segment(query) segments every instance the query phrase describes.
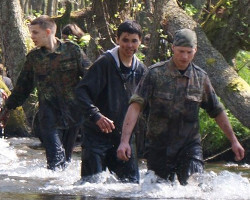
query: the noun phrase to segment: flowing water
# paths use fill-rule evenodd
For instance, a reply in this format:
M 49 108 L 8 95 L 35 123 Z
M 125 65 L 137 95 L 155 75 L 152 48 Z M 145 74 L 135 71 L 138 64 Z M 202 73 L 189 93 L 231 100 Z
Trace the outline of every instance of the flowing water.
M 39 200 L 37 199 L 55 200 L 112 199 L 192 199 L 224 199 L 250 199 L 250 166 L 246 164 L 239 166 L 231 163 L 220 163 L 206 164 L 206 169 L 204 175 L 195 175 L 191 177 L 187 186 L 182 186 L 177 182 L 170 183 L 159 181 L 152 171 L 147 172 L 144 161 L 140 161 L 140 171 L 141 179 L 140 184 L 136 184 L 120 183 L 113 175 L 106 171 L 95 177 L 97 182 L 80 184 L 80 167 L 81 163 L 79 151 L 75 151 L 73 155 L 73 160 L 65 170 L 53 172 L 46 169 L 45 151 L 41 148 L 39 140 L 35 138 L 18 138 L 0 139 L 0 200 Z

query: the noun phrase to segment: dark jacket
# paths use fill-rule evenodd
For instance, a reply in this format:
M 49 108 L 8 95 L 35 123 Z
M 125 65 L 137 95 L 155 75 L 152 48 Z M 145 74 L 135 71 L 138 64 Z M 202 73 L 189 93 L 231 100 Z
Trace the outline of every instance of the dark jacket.
M 102 135 L 113 135 L 111 134 L 103 134 L 99 128 L 96 123 L 100 118 L 100 114 L 105 116 L 114 121 L 115 129 L 112 134 L 121 134 L 122 125 L 128 106 L 129 100 L 146 69 L 146 68 L 134 55 L 134 62 L 131 73 L 126 77 L 122 74 L 119 65 L 119 61 L 117 57 L 118 46 L 113 49 L 103 54 L 90 68 L 84 79 L 80 81 L 78 85 L 76 90 L 77 96 L 80 102 L 81 107 L 84 113 L 84 119 L 85 117 L 84 125 L 85 129 L 89 134 L 89 132 Z

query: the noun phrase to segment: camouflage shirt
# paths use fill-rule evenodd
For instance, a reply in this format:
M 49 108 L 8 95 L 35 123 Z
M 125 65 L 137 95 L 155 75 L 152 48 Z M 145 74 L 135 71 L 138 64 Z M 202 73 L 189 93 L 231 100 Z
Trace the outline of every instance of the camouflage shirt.
M 84 73 L 85 68 L 89 66 L 90 62 L 85 54 L 80 49 L 78 46 L 70 42 L 62 42 L 58 40 L 59 45 L 53 54 L 44 48 L 37 48 L 33 50 L 27 55 L 25 64 L 19 76 L 15 87 L 11 95 L 6 102 L 6 107 L 9 109 L 13 109 L 18 106 L 22 105 L 32 91 L 36 86 L 38 93 L 39 109 L 41 115 L 46 104 L 46 109 L 50 108 L 54 114 L 56 119 L 55 126 L 62 127 L 66 127 L 79 121 L 80 114 L 78 115 L 74 91 L 75 87 Z
M 188 67 L 183 76 L 177 69 L 172 59 L 168 60 L 170 61 L 159 63 L 151 67 L 150 67 L 148 72 L 143 78 L 137 87 L 136 94 L 131 97 L 130 103 L 135 102 L 139 103 L 143 107 L 149 107 L 148 124 L 148 136 L 150 140 L 156 148 L 165 147 L 167 156 L 174 157 L 183 150 L 183 147 L 188 146 L 194 143 L 200 143 L 199 127 L 198 116 L 200 107 L 206 110 L 211 117 L 215 117 L 223 110 L 223 106 L 219 101 L 211 84 L 207 74 L 200 68 L 192 63 Z

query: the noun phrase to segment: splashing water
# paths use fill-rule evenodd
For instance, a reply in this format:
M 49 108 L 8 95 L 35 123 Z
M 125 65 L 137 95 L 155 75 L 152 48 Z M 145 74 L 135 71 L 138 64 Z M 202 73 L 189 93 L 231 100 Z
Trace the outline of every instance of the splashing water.
M 207 169 L 204 174 L 200 175 L 196 174 L 190 177 L 188 186 L 181 186 L 178 181 L 171 183 L 161 180 L 151 171 L 147 171 L 145 162 L 141 161 L 140 166 L 140 184 L 120 183 L 117 178 L 108 171 L 102 173 L 95 176 L 95 183 L 80 183 L 80 172 L 81 162 L 79 153 L 74 152 L 72 161 L 64 171 L 51 171 L 46 169 L 45 149 L 41 148 L 39 140 L 35 138 L 12 138 L 8 139 L 0 139 L 0 199 L 21 199 L 20 195 L 24 195 L 23 199 L 84 199 L 88 198 L 95 199 L 105 198 L 114 199 L 147 199 L 151 198 L 158 199 L 235 199 L 250 199 L 250 181 L 249 177 L 250 171 L 250 165 L 242 165 L 243 170 L 234 172 L 230 172 L 227 168 L 234 167 L 240 167 L 230 163 L 220 167 L 225 168 L 216 172 Z

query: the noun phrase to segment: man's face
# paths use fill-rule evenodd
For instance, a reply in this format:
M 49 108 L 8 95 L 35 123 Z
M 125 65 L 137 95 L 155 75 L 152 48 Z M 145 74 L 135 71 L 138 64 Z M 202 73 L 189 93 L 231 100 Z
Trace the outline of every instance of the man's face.
M 120 55 L 120 56 L 127 57 L 133 57 L 134 53 L 138 50 L 140 43 L 141 45 L 141 40 L 138 34 L 132 34 L 125 32 L 123 32 L 117 40 L 117 44 L 120 45 L 119 51 Z
M 195 55 L 197 49 L 195 48 L 188 47 L 176 46 L 172 46 L 173 54 L 174 52 L 173 59 L 174 63 L 176 64 L 177 68 L 181 70 L 185 70 L 188 66 L 189 64 L 193 59 Z
M 42 47 L 47 45 L 49 40 L 48 41 L 49 36 L 49 32 L 48 29 L 43 29 L 39 27 L 41 26 L 37 25 L 30 25 L 30 29 L 31 37 L 34 43 L 37 47 Z

